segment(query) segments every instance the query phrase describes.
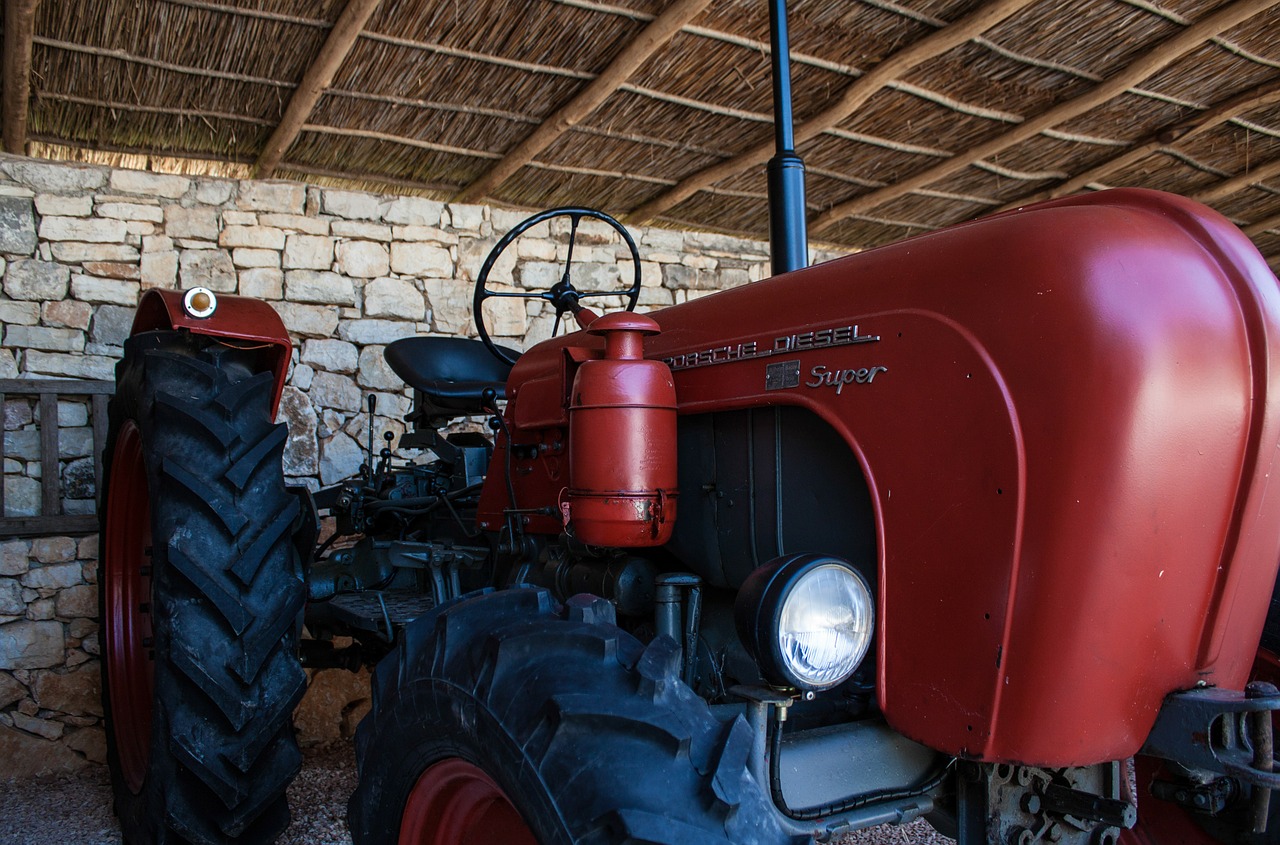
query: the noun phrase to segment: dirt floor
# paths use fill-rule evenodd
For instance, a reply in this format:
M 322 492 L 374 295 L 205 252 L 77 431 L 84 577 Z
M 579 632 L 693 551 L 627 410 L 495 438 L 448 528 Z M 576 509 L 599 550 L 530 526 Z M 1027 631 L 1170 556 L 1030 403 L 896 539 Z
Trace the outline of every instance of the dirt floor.
M 0 845 L 119 845 L 122 840 L 110 807 L 110 788 L 105 767 L 98 767 L 75 777 L 42 779 L 0 786 Z M 346 801 L 356 783 L 353 745 L 345 743 L 308 753 L 304 768 L 288 792 L 294 820 L 280 841 L 281 845 L 351 845 L 346 825 Z M 924 822 L 899 828 L 885 827 L 850 835 L 838 841 L 842 845 L 940 845 L 953 841 L 939 836 Z

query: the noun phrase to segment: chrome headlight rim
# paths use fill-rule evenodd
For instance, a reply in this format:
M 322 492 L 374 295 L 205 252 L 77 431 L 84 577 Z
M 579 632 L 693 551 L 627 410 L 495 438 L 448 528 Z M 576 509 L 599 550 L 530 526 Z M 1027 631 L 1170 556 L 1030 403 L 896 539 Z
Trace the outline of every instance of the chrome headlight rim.
M 755 659 L 766 682 L 776 687 L 818 692 L 839 686 L 855 675 L 870 652 L 875 630 L 875 594 L 865 576 L 848 561 L 834 556 L 807 553 L 785 556 L 766 563 L 751 574 L 739 592 L 735 605 L 735 618 L 740 639 Z M 797 588 L 816 572 L 832 567 L 848 577 L 862 607 L 854 609 L 854 615 L 866 618 L 865 630 L 847 655 L 852 657 L 846 670 L 825 680 L 817 680 L 797 670 L 786 654 L 783 642 L 783 616 L 791 601 L 797 600 Z

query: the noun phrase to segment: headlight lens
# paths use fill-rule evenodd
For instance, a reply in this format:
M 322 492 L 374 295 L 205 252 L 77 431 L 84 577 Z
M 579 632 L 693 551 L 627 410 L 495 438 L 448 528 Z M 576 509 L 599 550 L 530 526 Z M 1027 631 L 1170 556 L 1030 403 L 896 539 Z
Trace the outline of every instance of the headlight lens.
M 862 577 L 849 567 L 826 563 L 806 572 L 798 578 L 783 600 L 777 634 L 780 656 L 785 667 L 802 688 L 827 688 L 841 683 L 854 673 L 866 654 L 873 630 L 873 612 L 870 591 Z
M 874 632 L 874 596 L 865 578 L 847 561 L 826 555 L 802 554 L 775 559 L 752 573 L 742 587 L 735 603 L 735 616 L 740 639 L 756 659 L 765 679 L 771 684 L 810 690 L 828 689 L 844 682 L 856 671 L 866 655 Z

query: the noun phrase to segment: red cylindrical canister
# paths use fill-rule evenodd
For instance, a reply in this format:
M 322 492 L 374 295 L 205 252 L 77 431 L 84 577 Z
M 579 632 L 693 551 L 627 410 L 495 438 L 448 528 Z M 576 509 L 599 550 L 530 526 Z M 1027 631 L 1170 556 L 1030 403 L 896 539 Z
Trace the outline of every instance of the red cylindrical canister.
M 674 526 L 677 479 L 676 450 L 676 397 L 672 373 L 665 363 L 643 358 L 643 336 L 660 332 L 660 326 L 650 317 L 621 311 L 595 319 L 587 332 L 605 336 L 604 358 L 583 362 L 577 371 L 571 395 L 569 430 L 570 483 L 565 525 L 582 542 L 596 546 L 637 547 L 662 545 L 669 539 Z

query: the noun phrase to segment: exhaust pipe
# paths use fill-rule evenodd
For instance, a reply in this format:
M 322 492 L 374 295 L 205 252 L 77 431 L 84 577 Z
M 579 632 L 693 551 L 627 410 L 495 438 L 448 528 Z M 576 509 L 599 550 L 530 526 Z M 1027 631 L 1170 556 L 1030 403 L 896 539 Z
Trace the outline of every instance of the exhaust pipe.
M 771 57 L 776 153 L 767 164 L 770 226 L 771 269 L 773 276 L 808 266 L 804 164 L 794 150 L 789 43 L 785 0 L 770 0 L 771 34 Z

